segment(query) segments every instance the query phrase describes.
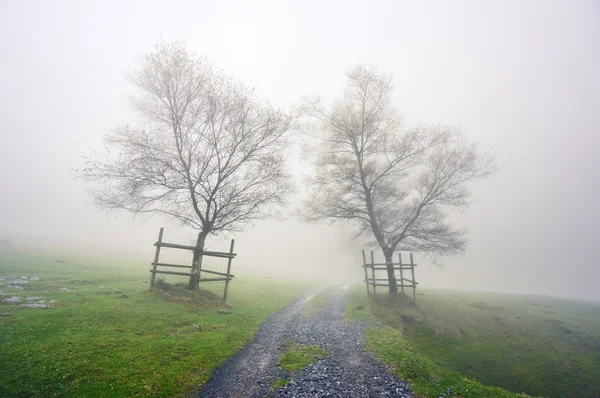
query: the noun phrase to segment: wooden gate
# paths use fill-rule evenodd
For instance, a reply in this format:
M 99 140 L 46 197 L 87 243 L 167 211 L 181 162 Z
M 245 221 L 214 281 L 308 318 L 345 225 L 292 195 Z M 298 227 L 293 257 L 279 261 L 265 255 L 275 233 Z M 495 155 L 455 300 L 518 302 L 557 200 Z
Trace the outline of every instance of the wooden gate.
M 363 264 L 365 279 L 364 279 L 366 286 L 368 295 L 376 295 L 377 287 L 389 287 L 389 281 L 387 277 L 387 263 L 375 263 L 373 250 L 370 253 L 370 263 L 367 262 L 365 251 L 362 251 L 363 259 Z M 398 263 L 392 263 L 393 268 L 396 278 L 396 286 L 401 289 L 401 293 L 405 294 L 405 288 L 412 289 L 412 294 L 413 302 L 416 303 L 416 287 L 418 283 L 415 280 L 415 276 L 414 267 L 418 264 L 414 264 L 412 252 L 410 255 L 410 263 L 406 264 L 402 263 L 402 257 L 401 253 L 398 253 Z M 385 278 L 380 277 L 377 275 L 377 271 L 385 271 Z M 406 275 L 410 270 L 410 278 Z M 399 275 L 395 272 L 399 270 Z
M 165 263 L 161 263 L 159 259 L 161 248 L 171 248 L 175 249 L 188 250 L 199 254 L 199 264 L 197 276 L 199 282 L 225 282 L 223 298 L 223 302 L 227 300 L 229 281 L 235 277 L 231 273 L 232 260 L 237 254 L 233 252 L 235 240 L 231 239 L 230 252 L 220 252 L 201 250 L 194 246 L 185 245 L 162 242 L 164 228 L 161 227 L 159 233 L 158 240 L 154 245 L 156 249 L 154 260 L 152 263 L 153 267 L 150 271 L 152 275 L 150 283 L 150 288 L 154 287 L 157 274 L 175 275 L 191 277 L 195 275 L 191 274 L 192 265 L 181 265 Z M 202 269 L 202 256 L 228 258 L 227 269 L 226 273 L 206 269 Z M 157 268 L 159 267 L 189 269 L 189 272 L 175 271 L 170 271 Z M 201 273 L 216 275 L 215 277 L 203 277 Z

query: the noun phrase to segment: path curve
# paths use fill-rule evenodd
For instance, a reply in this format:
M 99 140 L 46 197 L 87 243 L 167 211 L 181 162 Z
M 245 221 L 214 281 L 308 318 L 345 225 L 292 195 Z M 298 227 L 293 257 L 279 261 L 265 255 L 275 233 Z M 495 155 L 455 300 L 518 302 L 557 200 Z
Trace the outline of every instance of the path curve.
M 328 291 L 328 302 L 323 310 L 309 316 L 302 313 L 307 307 L 310 295 L 296 298 L 293 302 L 269 318 L 249 343 L 239 352 L 228 359 L 222 366 L 218 368 L 204 385 L 197 396 L 205 398 L 280 397 L 414 397 L 407 383 L 399 380 L 390 374 L 385 367 L 366 354 L 363 337 L 365 325 L 357 322 L 346 322 L 344 318 L 346 289 L 336 288 Z M 284 374 L 277 366 L 281 344 L 290 339 L 302 344 L 317 345 L 331 353 L 328 357 L 309 365 L 295 375 L 291 383 L 274 391 L 270 390 L 274 381 L 283 378 Z

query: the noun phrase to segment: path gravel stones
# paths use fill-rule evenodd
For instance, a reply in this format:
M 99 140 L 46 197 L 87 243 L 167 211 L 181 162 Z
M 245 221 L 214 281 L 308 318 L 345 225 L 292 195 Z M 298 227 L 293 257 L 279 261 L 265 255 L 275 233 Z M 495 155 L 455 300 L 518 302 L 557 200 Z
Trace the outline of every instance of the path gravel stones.
M 365 353 L 363 336 L 365 325 L 354 322 L 348 324 L 344 319 L 346 289 L 336 289 L 330 291 L 327 305 L 323 310 L 309 316 L 301 314 L 308 304 L 309 297 L 298 298 L 288 306 L 268 319 L 250 343 L 242 350 L 217 369 L 199 393 L 199 397 L 219 398 L 234 397 L 383 397 L 413 397 L 408 384 L 397 379 L 388 372 L 386 368 Z M 274 382 L 288 377 L 277 365 L 283 343 L 291 339 L 301 344 L 319 346 L 331 353 L 327 358 L 314 362 L 295 374 L 289 384 L 273 390 Z

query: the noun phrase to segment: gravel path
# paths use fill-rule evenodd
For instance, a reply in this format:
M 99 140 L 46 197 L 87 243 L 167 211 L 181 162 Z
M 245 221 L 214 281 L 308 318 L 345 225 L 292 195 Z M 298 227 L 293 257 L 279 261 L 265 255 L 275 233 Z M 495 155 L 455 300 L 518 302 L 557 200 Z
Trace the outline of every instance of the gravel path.
M 408 385 L 392 376 L 385 368 L 365 353 L 363 337 L 364 325 L 344 322 L 345 302 L 346 289 L 333 289 L 329 295 L 327 306 L 324 310 L 310 316 L 301 314 L 311 297 L 300 297 L 266 321 L 252 340 L 239 352 L 230 358 L 225 364 L 215 371 L 199 393 L 199 397 L 221 398 L 258 397 L 414 397 Z M 274 381 L 285 378 L 286 374 L 277 367 L 281 344 L 290 339 L 301 344 L 316 345 L 332 353 L 327 358 L 313 363 L 297 373 L 289 384 L 274 391 L 270 390 Z

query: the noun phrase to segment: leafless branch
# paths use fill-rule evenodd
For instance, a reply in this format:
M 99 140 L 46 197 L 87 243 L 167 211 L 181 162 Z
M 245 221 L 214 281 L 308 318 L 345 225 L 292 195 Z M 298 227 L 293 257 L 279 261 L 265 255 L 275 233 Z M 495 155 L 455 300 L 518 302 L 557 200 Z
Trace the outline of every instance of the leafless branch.
M 308 180 L 311 187 L 310 199 L 305 202 L 304 218 L 309 221 L 324 220 L 355 222 L 364 234 L 374 237 L 384 253 L 387 262 L 391 264 L 393 252 L 398 248 L 440 254 L 461 253 L 465 247 L 464 230 L 453 228 L 448 221 L 446 213 L 449 208 L 463 208 L 468 205 L 470 196 L 469 182 L 489 176 L 495 169 L 494 155 L 485 153 L 477 145 L 464 138 L 457 129 L 441 126 L 405 128 L 390 99 L 392 88 L 390 76 L 379 74 L 373 66 L 359 65 L 348 73 L 348 82 L 342 98 L 327 108 L 320 99 L 306 101 L 302 111 L 316 123 L 306 123 L 303 127 L 313 144 L 308 151 L 314 155 L 316 174 Z M 391 285 L 396 284 L 392 273 L 388 273 Z
M 246 225 L 274 214 L 276 205 L 284 203 L 285 196 L 292 188 L 291 180 L 284 170 L 287 145 L 286 135 L 293 118 L 266 103 L 256 99 L 252 90 L 215 71 L 206 61 L 188 52 L 182 44 L 159 42 L 153 52 L 142 57 L 136 70 L 127 76 L 128 81 L 139 89 L 139 93 L 132 101 L 133 107 L 141 114 L 144 122 L 140 125 L 123 125 L 106 137 L 106 151 L 104 156 L 87 158 L 86 168 L 80 171 L 80 175 L 94 187 L 90 191 L 98 206 L 112 210 L 123 210 L 139 214 L 161 214 L 177 219 L 183 224 L 198 230 L 204 235 L 241 230 Z

